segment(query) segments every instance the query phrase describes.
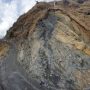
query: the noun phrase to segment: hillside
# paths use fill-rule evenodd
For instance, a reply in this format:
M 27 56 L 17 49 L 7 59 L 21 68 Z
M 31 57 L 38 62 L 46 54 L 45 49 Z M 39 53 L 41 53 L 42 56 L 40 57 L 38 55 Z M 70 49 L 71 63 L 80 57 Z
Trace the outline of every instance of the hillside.
M 0 41 L 0 90 L 89 90 L 90 88 L 90 27 L 90 1 L 88 0 L 87 0 L 82 3 L 78 3 L 77 1 L 73 0 L 69 0 L 69 3 L 64 3 L 61 1 L 56 2 L 54 7 L 52 2 L 47 3 L 45 2 L 40 2 L 35 5 L 32 9 L 23 15 L 18 18 L 17 22 L 15 22 L 13 26 L 8 30 L 7 34 L 4 39 Z

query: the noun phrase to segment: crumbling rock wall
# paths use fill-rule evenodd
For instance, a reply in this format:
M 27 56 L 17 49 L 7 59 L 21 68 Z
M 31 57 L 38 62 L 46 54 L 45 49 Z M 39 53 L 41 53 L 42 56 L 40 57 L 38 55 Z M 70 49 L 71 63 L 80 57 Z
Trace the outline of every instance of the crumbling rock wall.
M 5 38 L 0 44 L 0 90 L 89 90 L 90 88 L 90 49 L 89 45 L 90 41 L 90 34 L 89 30 L 88 25 L 86 26 L 84 22 L 80 22 L 83 20 L 79 17 L 84 13 L 79 14 L 79 12 L 73 6 L 70 10 L 70 7 L 68 5 L 67 8 L 60 4 L 56 4 L 56 6 L 54 9 L 52 3 L 39 3 L 34 7 L 27 13 L 21 16 L 18 20 L 8 32 Z M 77 15 L 77 17 L 76 18 L 75 11 Z M 86 19 L 87 18 L 82 19 L 85 21 Z M 79 8 L 78 6 L 78 10 L 80 11 Z

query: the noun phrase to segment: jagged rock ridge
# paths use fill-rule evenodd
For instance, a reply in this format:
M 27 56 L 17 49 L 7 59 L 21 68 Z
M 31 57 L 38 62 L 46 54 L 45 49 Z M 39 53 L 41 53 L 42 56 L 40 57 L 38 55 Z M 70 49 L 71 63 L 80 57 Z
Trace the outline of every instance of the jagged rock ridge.
M 66 6 L 61 2 L 57 2 L 55 7 L 53 7 L 53 2 L 49 3 L 45 3 L 43 2 L 39 3 L 34 7 L 27 13 L 21 16 L 13 26 L 7 33 L 5 39 L 1 41 L 0 46 L 0 90 L 89 90 L 90 88 L 90 36 L 90 29 L 89 31 L 90 22 L 89 20 L 90 16 L 85 12 L 88 12 L 89 6 L 87 2 L 89 2 L 88 0 L 82 4 L 78 4 L 73 2 L 68 2 L 70 3 Z

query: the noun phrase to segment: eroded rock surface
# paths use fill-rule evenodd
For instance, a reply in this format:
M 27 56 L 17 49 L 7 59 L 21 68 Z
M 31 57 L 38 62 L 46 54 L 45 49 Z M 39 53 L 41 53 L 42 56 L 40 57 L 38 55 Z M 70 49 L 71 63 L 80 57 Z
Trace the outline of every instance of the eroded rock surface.
M 79 5 L 79 7 L 76 7 L 77 3 L 73 3 L 76 6 L 72 6 L 72 2 L 68 4 L 70 5 L 64 7 L 62 3 L 63 2 L 60 2 L 56 3 L 56 7 L 54 9 L 52 3 L 38 3 L 34 8 L 33 6 L 32 10 L 27 13 L 19 18 L 18 20 L 8 32 L 4 40 L 3 39 L 0 45 L 0 90 L 89 90 L 90 88 L 90 32 L 89 28 L 90 24 L 88 23 L 86 26 L 85 22 L 86 23 L 90 21 L 88 20 L 87 22 L 87 18 L 90 19 L 90 16 L 85 15 L 85 18 L 81 18 L 79 17 L 84 17 L 85 12 L 79 12 L 83 10 L 79 10 L 87 5 L 86 10 L 90 7 L 88 5 L 86 2 L 90 2 L 87 0 L 87 1 L 82 4 Z

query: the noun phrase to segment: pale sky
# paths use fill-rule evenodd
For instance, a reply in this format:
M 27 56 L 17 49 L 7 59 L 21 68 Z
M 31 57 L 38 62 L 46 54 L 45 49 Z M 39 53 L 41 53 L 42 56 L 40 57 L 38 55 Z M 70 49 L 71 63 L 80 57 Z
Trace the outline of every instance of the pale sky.
M 36 2 L 34 1 L 38 1 L 36 0 L 0 0 L 0 38 L 2 38 L 6 35 L 6 31 L 9 30 L 9 29 L 17 19 L 18 17 L 24 13 L 25 13 L 34 6 Z M 37 0 L 39 1 L 52 1 L 54 0 Z

